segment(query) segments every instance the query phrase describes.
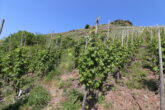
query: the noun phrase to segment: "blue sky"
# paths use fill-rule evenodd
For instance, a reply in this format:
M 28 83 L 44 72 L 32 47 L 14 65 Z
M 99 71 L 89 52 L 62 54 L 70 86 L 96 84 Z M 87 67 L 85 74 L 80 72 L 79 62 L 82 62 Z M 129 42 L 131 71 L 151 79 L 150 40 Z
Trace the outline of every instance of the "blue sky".
M 109 19 L 111 21 L 118 19 L 127 19 L 131 21 L 136 25 L 140 26 L 157 25 L 155 24 L 161 25 L 165 25 L 165 0 L 0 0 L 0 20 L 5 17 L 6 23 L 5 21 L 4 29 L 0 37 L 1 38 L 5 37 L 12 33 L 16 32 L 19 30 L 25 30 L 36 33 L 43 33 L 60 32 L 68 31 L 74 29 L 83 28 L 85 24 L 94 25 L 95 20 L 97 16 L 101 16 L 101 23 L 107 23 Z

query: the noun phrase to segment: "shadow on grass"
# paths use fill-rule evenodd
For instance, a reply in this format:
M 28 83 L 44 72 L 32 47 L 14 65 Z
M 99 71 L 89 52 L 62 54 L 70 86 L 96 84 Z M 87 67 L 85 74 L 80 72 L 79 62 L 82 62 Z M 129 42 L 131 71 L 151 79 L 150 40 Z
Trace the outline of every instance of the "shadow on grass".
M 87 100 L 88 109 L 86 110 L 91 110 L 92 109 L 97 110 L 97 106 L 96 108 L 95 106 L 98 101 L 98 97 L 96 93 L 92 91 L 89 91 L 88 95 L 86 96 L 88 97 Z
M 14 103 L 7 106 L 2 109 L 3 110 L 19 110 L 19 109 L 22 105 L 26 104 L 27 100 L 27 99 L 22 100 L 24 99 L 20 99 L 18 100 Z
M 109 84 L 105 84 L 98 90 L 100 91 L 88 91 L 87 97 L 86 104 L 88 107 L 88 108 L 84 110 L 98 110 L 98 107 L 96 105 L 99 101 L 99 92 L 101 92 L 103 96 L 105 96 L 107 91 L 113 90 L 112 89 L 116 86 Z
M 150 79 L 148 80 L 144 80 L 143 79 L 142 84 L 146 87 L 151 91 L 155 91 L 154 92 L 158 90 L 159 86 L 158 84 L 158 80 L 154 79 Z

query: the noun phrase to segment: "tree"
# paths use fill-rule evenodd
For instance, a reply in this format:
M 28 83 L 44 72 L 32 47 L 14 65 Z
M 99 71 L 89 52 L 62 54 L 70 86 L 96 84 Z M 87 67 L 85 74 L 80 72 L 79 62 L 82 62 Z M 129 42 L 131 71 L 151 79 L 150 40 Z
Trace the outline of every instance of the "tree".
M 122 26 L 132 26 L 134 24 L 130 21 L 128 20 L 124 20 L 118 19 L 114 21 L 110 24 Z
M 89 23 L 88 25 L 87 23 L 85 26 L 85 29 L 89 29 L 90 27 Z

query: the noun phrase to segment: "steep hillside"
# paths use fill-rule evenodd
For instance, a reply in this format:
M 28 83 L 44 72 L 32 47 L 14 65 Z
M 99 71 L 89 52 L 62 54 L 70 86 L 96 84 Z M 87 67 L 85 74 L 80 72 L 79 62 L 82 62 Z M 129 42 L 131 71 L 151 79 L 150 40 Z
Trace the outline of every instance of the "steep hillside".
M 157 45 L 158 41 L 157 36 L 157 28 L 159 28 L 161 32 L 163 53 L 165 40 L 163 36 L 165 35 L 165 27 L 162 26 L 158 27 L 148 27 L 126 26 L 116 26 L 112 25 L 109 27 L 105 24 L 99 26 L 97 35 L 95 32 L 95 28 L 91 27 L 88 29 L 80 29 L 62 33 L 53 33 L 46 35 L 39 35 L 24 31 L 20 31 L 12 34 L 3 40 L 1 41 L 0 48 L 0 103 L 0 109 L 5 110 L 80 110 L 83 105 L 85 110 L 159 110 L 159 76 L 158 49 Z M 165 57 L 163 55 L 163 61 L 165 61 Z

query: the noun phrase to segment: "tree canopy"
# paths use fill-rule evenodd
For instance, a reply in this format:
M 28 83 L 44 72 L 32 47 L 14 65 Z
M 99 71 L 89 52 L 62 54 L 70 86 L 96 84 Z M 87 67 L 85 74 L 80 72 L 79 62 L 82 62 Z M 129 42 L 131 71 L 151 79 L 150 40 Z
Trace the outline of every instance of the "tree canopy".
M 110 24 L 122 26 L 132 26 L 134 24 L 130 21 L 128 20 L 124 20 L 118 19 L 114 21 Z

